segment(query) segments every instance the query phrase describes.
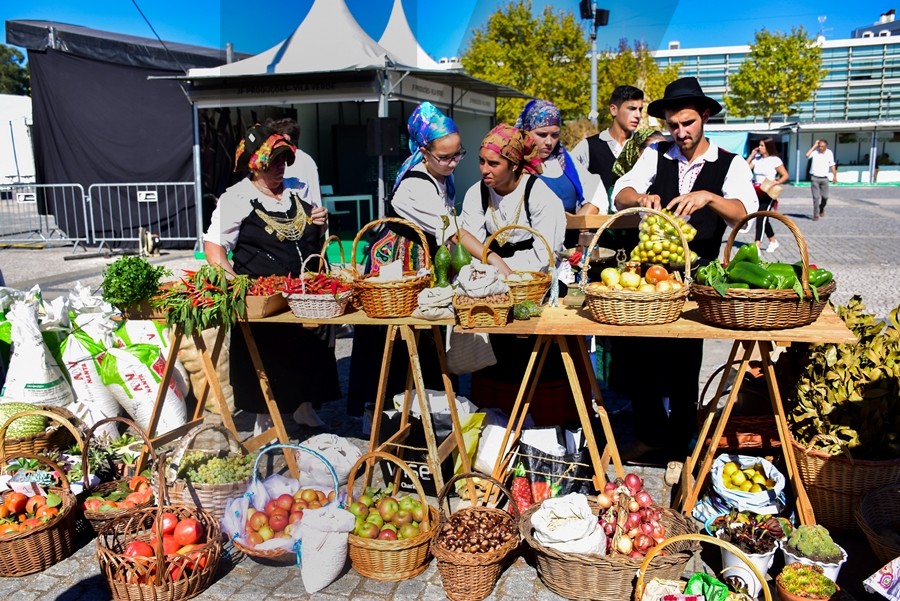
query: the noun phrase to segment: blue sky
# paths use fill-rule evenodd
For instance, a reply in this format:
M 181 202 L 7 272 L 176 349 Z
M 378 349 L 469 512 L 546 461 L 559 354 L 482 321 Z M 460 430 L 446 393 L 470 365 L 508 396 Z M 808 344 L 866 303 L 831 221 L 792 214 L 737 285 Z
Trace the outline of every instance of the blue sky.
M 745 3 L 719 4 L 698 0 L 650 0 L 640 3 L 614 3 L 601 0 L 597 6 L 611 9 L 609 25 L 599 29 L 598 45 L 600 49 L 616 46 L 619 39 L 642 40 L 652 49 L 664 47 L 672 40 L 679 40 L 684 48 L 752 43 L 755 30 L 786 31 L 800 25 L 813 34 L 820 30 L 819 17 L 826 16 L 825 33 L 828 38 L 849 38 L 851 29 L 873 23 L 881 13 L 891 8 L 890 3 L 861 0 L 859 4 L 845 0 L 800 0 L 790 3 L 779 0 L 760 0 Z M 136 0 L 163 40 L 219 47 L 230 41 L 238 52 L 256 53 L 271 47 L 289 35 L 306 14 L 313 0 L 289 0 L 278 3 L 255 3 L 242 0 Z M 472 29 L 481 27 L 495 10 L 507 4 L 507 0 L 402 0 L 412 25 L 424 49 L 436 58 L 461 55 Z M 64 22 L 123 33 L 154 37 L 131 0 L 1 0 L 0 21 L 15 19 L 38 19 Z M 348 7 L 366 31 L 376 40 L 387 23 L 393 0 L 346 0 Z M 549 4 L 557 11 L 578 12 L 578 0 L 532 0 L 535 14 Z M 262 7 L 257 16 L 248 8 Z

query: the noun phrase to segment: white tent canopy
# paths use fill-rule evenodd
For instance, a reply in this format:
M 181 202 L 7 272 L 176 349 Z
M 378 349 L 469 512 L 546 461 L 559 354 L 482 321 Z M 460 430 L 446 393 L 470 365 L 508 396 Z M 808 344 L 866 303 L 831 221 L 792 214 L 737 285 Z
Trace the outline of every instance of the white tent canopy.
M 403 64 L 414 66 L 420 69 L 428 69 L 435 70 L 461 67 L 458 63 L 440 63 L 434 60 L 421 46 L 412 31 L 402 4 L 402 0 L 394 0 L 391 14 L 387 26 L 377 43 L 399 58 Z

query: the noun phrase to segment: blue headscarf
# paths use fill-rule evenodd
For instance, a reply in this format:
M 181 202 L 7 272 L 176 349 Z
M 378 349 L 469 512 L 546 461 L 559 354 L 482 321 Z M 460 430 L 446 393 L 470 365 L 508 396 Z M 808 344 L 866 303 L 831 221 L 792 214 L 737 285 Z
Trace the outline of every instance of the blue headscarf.
M 558 107 L 549 101 L 538 99 L 532 99 L 525 105 L 516 122 L 516 127 L 528 131 L 547 126 L 562 126 L 562 118 Z M 584 200 L 583 188 L 573 162 L 561 141 L 551 153 L 547 160 L 555 157 L 562 168 L 564 173 L 572 183 L 576 191 L 579 203 Z
M 396 189 L 407 172 L 415 166 L 423 161 L 423 155 L 420 148 L 437 139 L 458 132 L 458 128 L 452 119 L 443 114 L 440 110 L 431 103 L 426 101 L 418 105 L 408 120 L 409 148 L 412 155 L 405 160 L 398 173 L 393 186 L 392 191 Z M 447 193 L 452 201 L 455 197 L 455 188 L 452 174 L 446 178 Z

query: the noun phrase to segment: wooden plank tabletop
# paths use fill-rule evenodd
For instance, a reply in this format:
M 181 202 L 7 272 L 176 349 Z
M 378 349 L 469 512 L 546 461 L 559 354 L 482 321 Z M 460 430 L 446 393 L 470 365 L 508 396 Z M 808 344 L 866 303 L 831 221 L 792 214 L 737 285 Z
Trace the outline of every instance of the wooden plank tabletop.
M 347 312 L 339 317 L 324 319 L 316 319 L 298 318 L 293 315 L 290 310 L 264 318 L 250 319 L 250 323 L 283 323 L 300 324 L 304 326 L 329 325 L 406 325 L 417 328 L 429 328 L 436 325 L 441 326 L 454 325 L 455 319 L 446 319 L 433 321 L 408 317 L 402 318 L 371 318 L 363 311 L 348 307 Z

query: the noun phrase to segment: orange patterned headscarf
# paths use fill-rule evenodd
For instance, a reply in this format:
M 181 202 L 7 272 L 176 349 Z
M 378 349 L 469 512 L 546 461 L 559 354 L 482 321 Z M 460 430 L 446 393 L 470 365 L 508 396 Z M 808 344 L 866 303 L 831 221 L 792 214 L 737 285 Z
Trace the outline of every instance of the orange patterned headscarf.
M 514 167 L 522 166 L 526 172 L 537 175 L 542 174 L 542 161 L 540 157 L 536 141 L 530 133 L 505 124 L 499 124 L 488 133 L 481 143 L 481 147 L 494 151 L 513 163 Z
M 265 126 L 256 125 L 250 129 L 239 144 L 235 154 L 235 172 L 242 172 L 250 171 L 255 172 L 266 171 L 274 158 L 283 153 L 287 153 L 287 165 L 293 164 L 297 148 L 290 142 L 289 138 Z

